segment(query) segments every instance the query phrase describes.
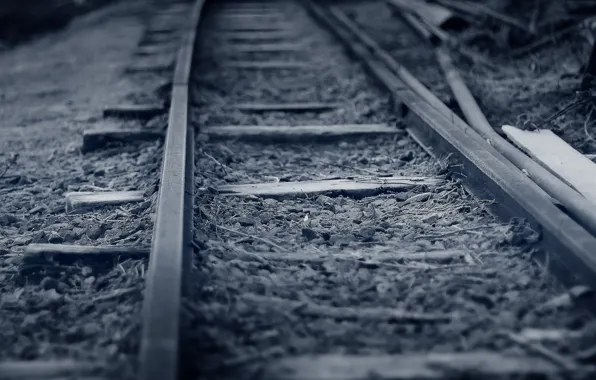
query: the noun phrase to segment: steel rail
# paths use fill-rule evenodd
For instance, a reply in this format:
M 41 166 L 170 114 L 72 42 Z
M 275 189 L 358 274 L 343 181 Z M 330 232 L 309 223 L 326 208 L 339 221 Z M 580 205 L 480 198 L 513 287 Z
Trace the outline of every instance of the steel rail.
M 393 70 L 391 66 L 406 70 L 398 64 L 387 65 L 377 55 L 381 49 L 377 46 L 373 49 L 363 42 L 371 39 L 353 23 L 349 29 L 330 12 L 308 0 L 304 2 L 313 15 L 318 20 L 343 42 L 344 46 L 362 61 L 369 70 L 394 96 L 398 105 L 402 108 L 402 115 L 409 126 L 408 131 L 416 140 L 435 156 L 449 156 L 453 176 L 461 180 L 477 198 L 494 200 L 490 210 L 503 220 L 508 221 L 515 216 L 527 219 L 535 230 L 540 232 L 542 249 L 535 257 L 539 262 L 552 264 L 548 268 L 563 284 L 572 285 L 581 282 L 591 287 L 596 288 L 596 238 L 564 212 L 555 206 L 547 194 L 446 106 L 435 108 L 440 100 L 411 75 L 407 75 L 408 81 L 403 81 Z M 596 305 L 586 305 L 594 312 Z
M 438 62 L 462 112 L 471 126 L 477 132 L 510 161 L 521 170 L 525 170 L 531 179 L 579 220 L 584 227 L 596 235 L 596 205 L 542 166 L 515 147 L 499 134 L 489 123 L 455 66 L 446 48 L 442 46 L 435 46 L 435 52 Z M 404 18 L 414 31 L 424 27 L 413 18 Z M 420 37 L 427 38 L 425 33 Z M 428 33 L 434 33 L 429 28 Z
M 139 379 L 144 380 L 176 380 L 179 375 L 181 315 L 181 304 L 185 281 L 192 264 L 192 248 L 190 244 L 192 237 L 194 142 L 194 130 L 189 124 L 189 86 L 193 53 L 196 37 L 196 32 L 205 0 L 197 0 L 194 5 L 178 51 L 173 79 L 171 103 L 169 113 L 168 128 L 165 139 L 159 194 L 142 311 L 142 325 L 139 358 Z

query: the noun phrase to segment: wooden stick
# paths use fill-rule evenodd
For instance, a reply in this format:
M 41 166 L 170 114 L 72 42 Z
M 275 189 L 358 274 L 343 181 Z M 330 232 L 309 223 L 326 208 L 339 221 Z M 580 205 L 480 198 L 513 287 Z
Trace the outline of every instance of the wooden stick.
M 258 306 L 263 306 L 277 309 L 292 310 L 296 313 L 305 316 L 321 318 L 329 318 L 339 320 L 357 320 L 375 322 L 404 323 L 449 323 L 452 319 L 451 315 L 409 312 L 383 307 L 333 307 L 307 302 L 295 301 L 272 296 L 263 296 L 252 294 L 244 294 L 239 297 L 243 301 Z

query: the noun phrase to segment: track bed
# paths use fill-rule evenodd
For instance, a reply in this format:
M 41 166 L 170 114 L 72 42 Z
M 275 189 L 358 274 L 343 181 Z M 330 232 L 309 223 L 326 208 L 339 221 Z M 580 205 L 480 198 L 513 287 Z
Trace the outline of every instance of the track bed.
M 508 334 L 527 334 L 534 329 L 565 331 L 573 338 L 551 341 L 548 347 L 563 355 L 574 355 L 590 346 L 596 329 L 586 314 L 573 306 L 553 306 L 552 300 L 564 292 L 546 271 L 531 261 L 538 235 L 521 221 L 501 224 L 486 211 L 491 200 L 474 199 L 458 182 L 446 177 L 444 163 L 432 159 L 400 128 L 392 136 L 342 139 L 329 143 L 282 144 L 273 142 L 218 142 L 199 132 L 196 145 L 195 264 L 191 280 L 194 290 L 184 303 L 190 322 L 183 343 L 193 359 L 190 371 L 194 377 L 209 379 L 274 378 L 319 378 L 300 371 L 319 367 L 312 361 L 290 362 L 296 356 L 329 354 L 377 357 L 388 354 L 467 353 L 487 352 L 496 361 L 499 354 L 526 363 L 524 372 L 544 376 L 554 369 L 544 362 L 528 367 L 535 359 Z M 193 91 L 195 121 L 199 128 L 234 125 L 319 125 L 327 129 L 331 123 L 383 123 L 401 126 L 392 116 L 389 99 L 368 80 L 366 72 L 343 53 L 336 41 L 309 19 L 307 12 L 291 1 L 274 4 L 289 21 L 286 26 L 297 34 L 306 33 L 315 44 L 305 46 L 306 62 L 315 61 L 317 69 L 280 74 L 279 82 L 274 73 L 223 68 L 230 55 L 216 55 L 205 42 L 197 56 L 210 56 L 210 62 L 198 62 Z M 383 187 L 373 195 L 335 192 L 236 196 L 217 192 L 221 186 L 265 182 L 280 184 L 334 178 L 348 178 L 381 183 L 385 175 L 425 177 L 435 182 L 400 188 Z M 265 102 L 306 100 L 279 84 L 281 80 L 303 84 L 311 90 L 308 98 L 343 103 L 333 111 L 317 113 L 248 113 L 225 109 L 231 104 L 254 101 Z M 201 39 L 211 41 L 220 33 L 214 27 L 223 10 L 210 8 Z M 474 368 L 489 377 L 512 375 L 509 361 L 500 368 Z M 440 372 L 445 376 L 450 371 L 448 363 Z M 274 60 L 292 59 L 280 53 Z M 345 378 L 368 378 L 353 373 Z M 392 35 L 397 41 L 402 33 Z

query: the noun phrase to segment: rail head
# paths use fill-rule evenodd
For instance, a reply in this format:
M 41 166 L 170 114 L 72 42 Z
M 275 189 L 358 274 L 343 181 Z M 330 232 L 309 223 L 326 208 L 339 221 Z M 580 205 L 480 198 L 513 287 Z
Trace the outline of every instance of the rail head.
M 142 312 L 142 323 L 139 359 L 139 380 L 173 380 L 179 377 L 180 339 L 180 312 L 185 279 L 191 267 L 192 257 L 192 249 L 190 243 L 192 237 L 193 183 L 193 165 L 194 130 L 189 124 L 189 85 L 196 34 L 205 0 L 197 0 L 193 6 L 188 26 L 185 30 L 178 53 L 174 72 L 168 126 L 165 139 L 159 194 Z

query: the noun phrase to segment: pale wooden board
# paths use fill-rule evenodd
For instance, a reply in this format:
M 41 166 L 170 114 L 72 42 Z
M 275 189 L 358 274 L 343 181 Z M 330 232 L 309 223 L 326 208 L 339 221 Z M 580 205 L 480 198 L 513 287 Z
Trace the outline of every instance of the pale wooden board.
M 328 111 L 336 108 L 340 108 L 343 104 L 337 103 L 304 102 L 304 103 L 246 103 L 232 105 L 230 106 L 241 111 L 252 112 L 319 112 Z
M 374 179 L 340 179 L 313 181 L 289 182 L 242 184 L 220 186 L 217 190 L 221 194 L 225 196 L 233 196 L 256 195 L 264 197 L 281 198 L 291 196 L 332 192 L 357 197 L 362 197 L 375 195 L 387 190 L 404 190 L 423 185 L 440 185 L 444 180 L 440 178 L 422 177 L 407 177 L 396 176 Z
M 149 256 L 149 248 L 136 247 L 130 246 L 89 246 L 62 244 L 30 244 L 25 249 L 25 255 L 29 257 L 46 256 L 58 257 L 63 256 L 117 256 L 121 255 L 128 256 Z
M 275 61 L 230 61 L 228 62 L 224 62 L 220 65 L 223 67 L 240 69 L 259 70 L 282 70 L 305 69 L 309 69 L 314 67 L 306 62 L 297 62 Z
M 277 40 L 290 39 L 297 36 L 295 33 L 281 32 L 223 32 L 217 34 L 216 38 L 220 38 L 232 41 L 268 41 Z
M 453 12 L 442 6 L 427 3 L 427 2 L 419 0 L 388 0 L 388 2 L 400 8 L 409 10 L 433 25 L 440 28 L 450 21 L 454 16 Z
M 430 353 L 391 355 L 365 356 L 332 354 L 311 356 L 303 356 L 289 357 L 271 361 L 264 366 L 261 380 L 367 380 L 371 379 L 384 380 L 432 380 L 460 378 L 454 374 L 462 374 L 461 378 L 480 379 L 497 378 L 507 378 L 518 375 L 522 378 L 533 375 L 538 376 L 553 375 L 561 372 L 557 366 L 539 357 L 520 354 L 508 355 L 501 353 L 486 351 L 478 351 L 465 353 Z
M 355 137 L 402 133 L 404 132 L 394 127 L 382 124 L 363 124 L 361 125 L 335 125 L 327 126 L 323 125 L 301 126 L 211 126 L 202 128 L 201 132 L 213 139 L 237 139 L 247 141 L 290 142 L 296 142 L 313 140 L 319 142 L 332 140 L 345 137 Z
M 512 126 L 505 125 L 501 128 L 513 143 L 558 177 L 565 182 L 574 188 L 588 199 L 596 204 L 596 164 L 569 145 L 550 130 L 524 131 Z
M 222 52 L 230 54 L 235 53 L 255 53 L 296 52 L 304 50 L 304 46 L 300 44 L 294 43 L 270 43 L 268 44 L 235 44 L 226 45 L 225 49 L 217 52 L 218 53 Z
M 277 25 L 271 24 L 267 25 L 259 24 L 245 24 L 241 25 L 237 23 L 234 24 L 222 23 L 215 26 L 216 31 L 230 31 L 239 32 L 250 31 L 254 32 L 258 31 L 263 32 L 278 32 L 291 31 L 296 29 L 289 28 L 285 25 Z
M 139 202 L 144 200 L 144 191 L 112 191 L 110 192 L 73 192 L 65 194 L 66 202 L 66 211 L 68 212 L 93 207 L 108 205 L 117 205 L 126 203 Z
M 51 360 L 6 360 L 0 361 L 0 379 L 58 379 L 69 378 L 88 379 L 89 374 L 102 367 L 103 363 L 96 363 L 79 360 L 59 359 Z

